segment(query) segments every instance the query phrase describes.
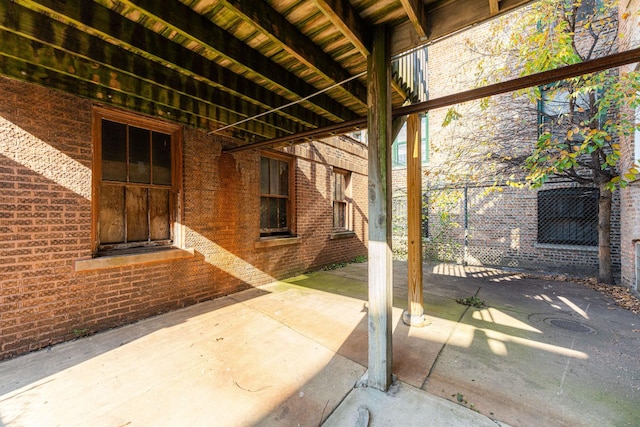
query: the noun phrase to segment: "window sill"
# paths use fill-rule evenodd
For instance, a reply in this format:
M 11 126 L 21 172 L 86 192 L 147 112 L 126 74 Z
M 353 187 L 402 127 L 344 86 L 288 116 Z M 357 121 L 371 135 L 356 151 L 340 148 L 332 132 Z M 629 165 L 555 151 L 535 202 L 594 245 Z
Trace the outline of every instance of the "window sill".
M 185 259 L 194 257 L 195 252 L 193 248 L 189 249 L 181 249 L 172 247 L 170 248 L 155 248 L 152 250 L 147 249 L 139 251 L 134 251 L 127 253 L 116 253 L 85 259 L 77 259 L 74 263 L 74 268 L 76 272 L 132 265 L 153 262 L 167 261 L 181 259 Z
M 255 249 L 274 247 L 297 244 L 301 241 L 300 237 L 294 236 L 288 236 L 286 237 L 262 237 L 259 241 L 255 242 Z
M 567 250 L 571 250 L 589 252 L 598 252 L 598 246 L 575 245 L 565 244 L 559 244 L 539 243 L 535 243 L 533 247 L 543 249 Z
M 356 236 L 355 232 L 351 231 L 335 231 L 330 234 L 330 240 L 336 240 L 340 239 L 351 238 Z

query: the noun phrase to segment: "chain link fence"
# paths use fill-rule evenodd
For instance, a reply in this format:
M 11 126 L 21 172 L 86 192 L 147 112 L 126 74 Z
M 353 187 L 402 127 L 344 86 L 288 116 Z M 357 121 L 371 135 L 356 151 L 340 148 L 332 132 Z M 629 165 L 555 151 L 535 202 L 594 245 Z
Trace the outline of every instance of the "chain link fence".
M 581 268 L 589 272 L 598 268 L 598 189 L 577 186 L 572 183 L 553 183 L 537 191 L 525 187 L 482 185 L 447 185 L 425 188 L 423 192 L 422 218 L 423 254 L 425 261 L 453 262 L 470 265 L 485 265 L 529 268 L 556 269 Z M 406 189 L 395 189 L 393 197 L 393 244 L 394 256 L 398 259 L 407 259 L 407 198 Z M 613 205 L 611 243 L 614 268 L 620 267 L 619 204 L 616 196 Z

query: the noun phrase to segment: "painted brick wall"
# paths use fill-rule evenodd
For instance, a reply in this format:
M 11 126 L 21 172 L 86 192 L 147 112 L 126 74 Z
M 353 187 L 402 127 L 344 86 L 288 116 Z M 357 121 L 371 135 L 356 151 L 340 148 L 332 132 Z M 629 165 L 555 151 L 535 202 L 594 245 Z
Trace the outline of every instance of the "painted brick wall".
M 346 153 L 336 153 L 335 145 L 316 144 L 326 158 L 355 170 L 352 181 L 355 217 L 355 237 L 333 241 L 327 237 L 332 223 L 330 169 L 322 158 L 297 158 L 296 195 L 299 244 L 256 249 L 259 238 L 259 151 L 251 150 L 232 155 L 221 153 L 222 139 L 209 136 L 203 131 L 186 128 L 183 134 L 183 177 L 182 218 L 185 248 L 193 248 L 196 254 L 190 258 L 76 272 L 73 261 L 91 256 L 91 165 L 92 161 L 91 102 L 32 85 L 0 77 L 0 261 L 0 359 L 5 358 L 74 338 L 77 333 L 91 333 L 293 275 L 327 263 L 348 260 L 366 253 L 366 177 L 361 173 L 367 162 L 358 143 Z

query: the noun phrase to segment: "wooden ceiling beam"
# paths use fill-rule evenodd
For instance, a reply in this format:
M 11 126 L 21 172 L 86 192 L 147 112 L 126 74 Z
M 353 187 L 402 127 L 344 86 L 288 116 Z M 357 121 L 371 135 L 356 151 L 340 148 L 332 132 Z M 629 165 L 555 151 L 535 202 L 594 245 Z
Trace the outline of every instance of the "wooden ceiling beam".
M 419 38 L 422 39 L 426 39 L 428 32 L 428 23 L 424 5 L 421 0 L 400 0 L 403 7 Z
M 115 89 L 98 85 L 91 81 L 83 80 L 67 74 L 31 63 L 25 62 L 13 57 L 0 53 L 0 74 L 18 80 L 39 85 L 93 100 L 105 105 L 109 105 L 195 127 L 206 127 L 217 119 L 208 116 L 208 111 L 195 113 L 194 110 L 187 111 L 183 108 L 179 108 L 120 91 Z M 246 141 L 256 141 L 255 128 L 250 133 L 238 127 L 231 136 Z M 265 132 L 264 137 L 274 132 Z M 183 107 L 192 108 L 192 106 L 183 105 Z
M 490 11 L 490 15 L 493 16 L 497 15 L 498 14 L 500 9 L 499 6 L 499 0 L 489 0 Z
M 458 0 L 451 2 L 445 2 L 427 11 L 431 25 L 431 30 L 428 36 L 430 41 L 453 33 L 469 26 L 489 19 L 499 13 L 503 13 L 530 2 L 530 0 L 503 0 L 499 9 L 496 0 L 483 1 L 471 0 Z
M 247 77 L 256 81 L 265 80 L 279 88 L 292 101 L 307 97 L 317 93 L 318 89 L 244 43 L 213 23 L 205 17 L 179 1 L 165 2 L 160 2 L 156 0 L 120 0 L 120 4 L 125 4 L 134 8 L 145 17 L 139 20 L 150 28 L 154 26 L 154 21 L 159 22 L 168 27 L 167 32 L 175 31 L 187 40 L 196 43 L 213 55 L 221 56 L 246 72 Z M 320 93 L 305 101 L 303 105 L 313 105 L 323 115 L 333 121 L 339 121 L 348 120 L 357 116 L 354 112 L 324 93 Z
M 27 8 L 54 18 L 59 21 L 120 47 L 129 53 L 134 53 L 194 79 L 205 83 L 264 109 L 270 109 L 289 103 L 289 100 L 215 63 L 176 43 L 168 43 L 166 38 L 136 23 L 124 18 L 119 14 L 92 2 L 77 0 L 70 0 L 63 2 L 52 0 L 24 1 Z M 310 127 L 319 127 L 329 125 L 329 120 L 299 105 L 293 105 L 276 113 Z
M 574 77 L 614 68 L 629 64 L 640 62 L 640 48 L 636 48 L 603 57 L 543 72 L 489 85 L 394 109 L 392 113 L 393 118 L 416 113 L 421 113 L 462 103 L 532 87 L 552 83 Z M 362 117 L 351 121 L 330 125 L 324 128 L 316 129 L 285 137 L 279 138 L 269 141 L 262 141 L 246 145 L 229 148 L 222 150 L 231 153 L 249 149 L 298 144 L 366 128 L 367 124 L 367 117 Z
M 369 55 L 371 51 L 370 29 L 366 23 L 360 16 L 348 0 L 313 0 L 316 5 L 350 42 L 365 58 Z
M 410 22 L 395 27 L 392 36 L 392 54 L 398 54 L 451 34 L 475 24 L 485 21 L 495 16 L 502 14 L 531 2 L 531 0 L 499 0 L 499 7 L 494 11 L 495 5 L 490 6 L 495 0 L 458 0 L 454 1 L 437 1 L 425 5 L 425 14 L 428 21 L 428 28 L 426 38 L 420 38 L 412 28 L 414 24 Z
M 157 102 L 171 98 L 173 93 L 185 99 L 180 104 L 190 104 L 197 116 L 208 111 L 213 122 L 217 122 L 218 126 L 263 113 L 266 109 L 247 102 L 235 96 L 142 57 L 128 52 L 103 40 L 13 3 L 0 3 L 0 51 L 23 61 L 89 81 L 106 88 L 116 89 Z M 292 133 L 293 129 L 304 130 L 308 127 L 279 115 L 273 114 L 256 119 L 255 133 L 265 136 L 277 133 Z M 243 125 L 244 130 L 252 132 L 251 123 Z M 265 133 L 263 127 L 273 129 Z M 109 99 L 98 99 L 103 103 Z
M 267 3 L 262 1 L 248 0 L 219 0 L 220 4 L 234 12 L 244 21 L 260 29 L 262 33 L 299 61 L 325 78 L 332 82 L 342 82 L 352 77 L 347 71 L 330 56 Z M 361 106 L 366 108 L 366 86 L 355 79 L 340 86 L 341 90 L 353 97 L 360 102 Z

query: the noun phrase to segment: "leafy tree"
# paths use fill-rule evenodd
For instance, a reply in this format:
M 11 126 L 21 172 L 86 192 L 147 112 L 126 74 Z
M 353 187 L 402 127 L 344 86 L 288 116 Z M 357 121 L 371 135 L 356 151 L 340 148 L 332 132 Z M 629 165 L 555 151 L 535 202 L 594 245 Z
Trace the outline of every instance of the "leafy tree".
M 529 139 L 533 144 L 522 144 L 521 134 L 515 141 L 512 133 L 499 129 L 501 120 L 486 120 L 483 143 L 476 142 L 472 152 L 485 161 L 484 172 L 488 168 L 496 173 L 496 179 L 511 179 L 524 169 L 528 183 L 535 189 L 555 178 L 564 178 L 586 186 L 596 186 L 599 190 L 598 208 L 599 281 L 613 284 L 610 241 L 612 193 L 635 178 L 639 171 L 636 164 L 622 174 L 618 167 L 620 156 L 620 139 L 633 133 L 635 124 L 633 112 L 640 104 L 640 72 L 621 74 L 615 69 L 569 79 L 546 87 L 537 87 L 512 94 L 510 101 L 484 100 L 481 108 L 492 112 L 497 117 L 518 116 L 531 129 L 531 111 L 536 111 L 539 126 L 537 135 Z M 468 43 L 469 48 L 476 51 L 482 59 L 478 61 L 478 85 L 518 75 L 524 76 L 600 57 L 616 51 L 618 44 L 618 10 L 616 0 L 539 0 L 523 13 L 517 13 L 495 22 L 490 31 L 492 44 Z M 462 113 L 450 109 L 444 124 L 458 119 Z M 515 122 L 512 126 L 521 129 Z

